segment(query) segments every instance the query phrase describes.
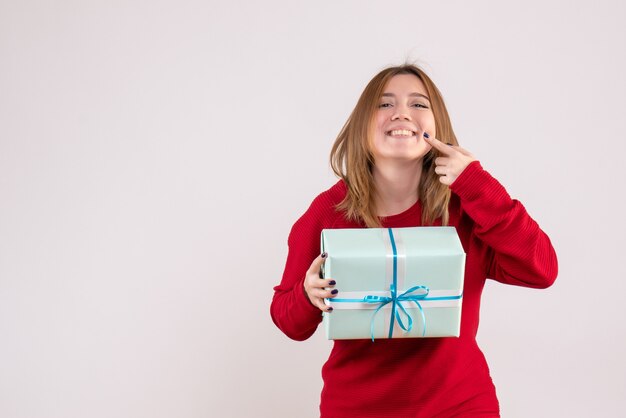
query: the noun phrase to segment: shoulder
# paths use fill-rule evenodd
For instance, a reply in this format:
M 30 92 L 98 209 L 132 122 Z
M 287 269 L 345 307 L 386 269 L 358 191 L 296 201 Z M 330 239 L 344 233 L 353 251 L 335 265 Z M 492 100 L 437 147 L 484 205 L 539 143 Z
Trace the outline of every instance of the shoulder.
M 315 220 L 325 225 L 329 222 L 332 223 L 340 214 L 336 209 L 337 205 L 342 202 L 346 195 L 347 189 L 343 180 L 338 180 L 333 186 L 319 194 L 312 202 L 307 210 L 300 219 L 308 220 L 312 221 Z
M 316 235 L 320 233 L 322 229 L 331 227 L 337 219 L 343 216 L 335 207 L 342 202 L 346 195 L 347 189 L 342 179 L 333 185 L 333 186 L 316 196 L 306 211 L 296 222 L 292 227 L 291 236 L 298 236 L 309 233 Z
M 328 211 L 335 212 L 335 208 L 339 203 L 343 201 L 347 193 L 347 189 L 345 183 L 341 180 L 340 180 L 333 185 L 333 186 L 319 194 L 312 202 L 309 208 L 309 210 L 313 209 L 323 211 Z

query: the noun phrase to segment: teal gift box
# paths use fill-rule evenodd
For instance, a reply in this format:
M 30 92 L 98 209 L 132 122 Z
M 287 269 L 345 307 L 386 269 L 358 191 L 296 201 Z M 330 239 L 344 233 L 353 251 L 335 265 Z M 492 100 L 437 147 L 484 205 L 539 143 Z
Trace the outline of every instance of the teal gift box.
M 332 313 L 323 313 L 323 321 L 328 339 L 402 338 L 431 337 L 459 337 L 460 329 L 465 261 L 465 254 L 455 227 L 412 227 L 402 228 L 327 229 L 321 232 L 321 249 L 329 254 L 322 268 L 323 277 L 334 279 L 337 283 L 336 287 L 339 291 L 336 297 L 325 299 L 326 304 L 333 307 Z

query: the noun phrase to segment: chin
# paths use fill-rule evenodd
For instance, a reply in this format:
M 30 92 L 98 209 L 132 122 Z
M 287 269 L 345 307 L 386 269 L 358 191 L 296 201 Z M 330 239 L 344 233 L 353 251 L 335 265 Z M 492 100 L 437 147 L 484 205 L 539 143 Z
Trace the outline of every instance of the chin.
M 403 162 L 409 162 L 413 161 L 422 160 L 432 147 L 428 146 L 425 143 L 424 146 L 418 146 L 407 148 L 403 147 L 399 149 L 397 148 L 392 148 L 382 149 L 383 152 L 375 152 L 374 154 L 375 160 L 383 160 Z
M 419 154 L 411 154 L 409 155 L 405 154 L 387 155 L 380 158 L 389 161 L 394 161 L 404 163 L 422 161 L 426 154 L 427 153 L 421 153 Z
M 419 160 L 423 159 L 430 150 L 431 149 L 423 149 L 413 152 L 411 152 L 398 154 L 397 153 L 395 157 L 401 159 L 411 161 Z

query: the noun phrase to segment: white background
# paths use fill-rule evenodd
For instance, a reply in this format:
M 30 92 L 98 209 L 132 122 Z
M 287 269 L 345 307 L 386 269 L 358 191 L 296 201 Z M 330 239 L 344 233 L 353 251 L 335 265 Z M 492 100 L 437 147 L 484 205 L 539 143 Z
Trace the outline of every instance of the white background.
M 285 264 L 287 232 L 316 195 L 336 182 L 327 164 L 330 147 L 368 80 L 383 67 L 409 60 L 422 65 L 442 90 L 458 137 L 528 210 L 551 238 L 560 260 L 559 278 L 551 289 L 540 291 L 488 283 L 484 293 L 479 340 L 489 362 L 504 417 L 608 417 L 623 414 L 626 374 L 624 181 L 626 90 L 626 5 L 620 1 L 335 1 L 326 3 L 289 1 L 0 1 L 0 416 L 6 418 L 55 417 L 315 417 L 318 413 L 321 367 L 331 348 L 320 329 L 308 342 L 291 342 L 271 322 L 268 306 Z

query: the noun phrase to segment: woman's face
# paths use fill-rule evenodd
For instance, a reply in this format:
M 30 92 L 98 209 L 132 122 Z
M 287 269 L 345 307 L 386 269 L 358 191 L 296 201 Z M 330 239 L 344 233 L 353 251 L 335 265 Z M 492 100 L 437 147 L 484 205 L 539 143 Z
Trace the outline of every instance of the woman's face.
M 423 135 L 426 131 L 431 138 L 436 138 L 434 114 L 431 109 L 431 104 L 425 86 L 419 78 L 412 74 L 401 74 L 391 78 L 384 90 L 374 117 L 374 126 L 372 152 L 376 163 L 384 159 L 408 161 L 421 159 L 432 147 L 424 141 Z

